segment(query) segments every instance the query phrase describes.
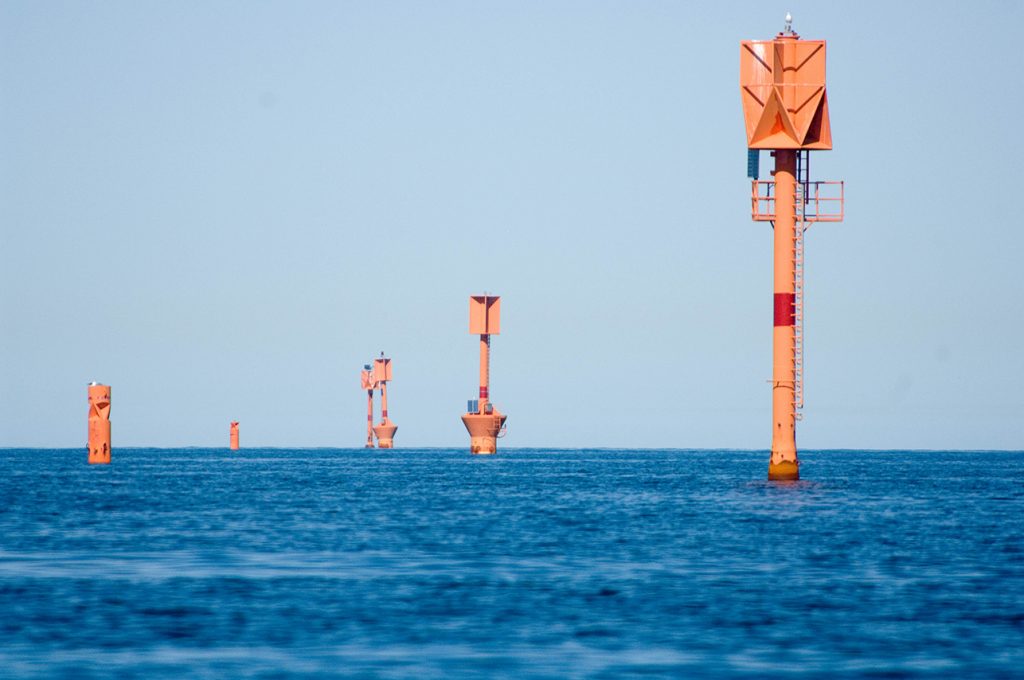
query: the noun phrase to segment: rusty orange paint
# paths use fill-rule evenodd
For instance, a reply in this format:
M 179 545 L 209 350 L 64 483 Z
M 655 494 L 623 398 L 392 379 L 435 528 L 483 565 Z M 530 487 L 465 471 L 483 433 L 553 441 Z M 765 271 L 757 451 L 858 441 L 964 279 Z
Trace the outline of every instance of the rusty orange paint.
M 109 419 L 111 404 L 111 386 L 94 383 L 91 383 L 88 387 L 89 410 L 88 415 L 88 464 L 109 464 L 111 460 L 111 424 Z
M 387 383 L 392 380 L 392 363 L 390 358 L 385 358 L 382 351 L 380 359 L 375 359 L 372 374 L 372 380 L 379 385 L 381 397 L 381 404 L 382 418 L 379 424 L 371 428 L 377 439 L 377 447 L 384 449 L 393 448 L 393 440 L 397 427 L 389 418 L 387 395 Z
M 501 436 L 507 416 L 500 413 L 490 402 L 489 365 L 490 335 L 500 333 L 500 296 L 470 296 L 469 318 L 469 333 L 479 335 L 479 349 L 480 359 L 477 409 L 462 416 L 462 420 L 471 438 L 471 454 L 496 454 L 497 439 Z
M 231 421 L 230 424 L 229 432 L 230 450 L 239 450 L 239 421 Z
M 501 435 L 501 431 L 508 416 L 500 413 L 495 409 L 491 414 L 479 413 L 467 413 L 461 418 L 471 438 L 470 447 L 471 453 L 484 455 L 497 453 L 497 440 Z

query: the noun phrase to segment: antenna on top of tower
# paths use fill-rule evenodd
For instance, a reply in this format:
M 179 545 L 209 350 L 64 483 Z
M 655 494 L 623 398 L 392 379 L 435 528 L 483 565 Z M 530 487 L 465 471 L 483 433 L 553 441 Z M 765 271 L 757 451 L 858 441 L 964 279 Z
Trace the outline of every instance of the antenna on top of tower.
M 785 18 L 785 23 L 784 34 L 793 34 L 792 25 L 792 20 L 793 22 L 792 15 L 787 11 Z

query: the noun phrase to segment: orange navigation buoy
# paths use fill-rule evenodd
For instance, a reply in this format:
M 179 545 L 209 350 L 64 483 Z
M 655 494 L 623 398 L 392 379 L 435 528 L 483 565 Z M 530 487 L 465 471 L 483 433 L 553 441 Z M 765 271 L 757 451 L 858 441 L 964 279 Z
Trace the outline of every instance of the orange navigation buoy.
M 111 387 L 93 382 L 89 384 L 88 389 L 89 410 L 88 415 L 88 464 L 109 464 L 111 460 L 111 424 L 109 419 L 111 404 Z
M 377 438 L 378 448 L 387 449 L 393 448 L 393 438 L 398 427 L 389 419 L 387 395 L 387 383 L 392 380 L 391 358 L 385 358 L 382 351 L 380 357 L 374 361 L 373 375 L 372 380 L 379 385 L 381 394 L 382 421 L 372 429 Z
M 495 454 L 497 447 L 497 439 L 503 435 L 507 416 L 499 412 L 490 401 L 489 392 L 489 373 L 490 335 L 500 333 L 500 296 L 470 296 L 469 310 L 470 316 L 469 333 L 479 335 L 480 359 L 479 398 L 468 402 L 467 413 L 461 418 L 471 438 L 470 449 L 472 454 Z
M 814 222 L 842 222 L 844 209 L 844 183 L 809 181 L 809 151 L 832 149 L 832 142 L 825 77 L 825 40 L 803 40 L 792 30 L 791 17 L 787 15 L 785 28 L 773 40 L 740 42 L 740 87 L 748 144 L 748 173 L 752 180 L 752 219 L 773 223 L 774 327 L 773 331 L 772 428 L 769 480 L 799 480 L 799 463 L 795 438 L 795 424 L 803 407 L 804 232 Z M 758 153 L 768 149 L 775 160 L 774 180 L 759 181 Z
M 378 387 L 373 377 L 373 372 L 370 365 L 366 364 L 361 372 L 361 385 L 362 389 L 366 390 L 368 407 L 367 414 L 367 438 L 365 448 L 374 448 L 373 413 L 373 392 Z
M 230 426 L 230 450 L 239 450 L 239 421 L 231 421 Z

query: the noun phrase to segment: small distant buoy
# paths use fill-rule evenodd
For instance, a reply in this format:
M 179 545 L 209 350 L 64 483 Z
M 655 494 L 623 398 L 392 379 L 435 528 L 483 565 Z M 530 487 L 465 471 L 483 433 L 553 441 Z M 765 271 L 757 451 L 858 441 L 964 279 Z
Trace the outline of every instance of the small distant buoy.
M 393 438 L 398 427 L 389 419 L 387 396 L 387 383 L 392 380 L 392 372 L 391 359 L 385 357 L 382 351 L 380 358 L 374 360 L 372 381 L 379 385 L 381 397 L 382 421 L 371 429 L 377 438 L 377 447 L 384 449 L 393 448 Z
M 239 421 L 231 421 L 230 426 L 230 450 L 239 450 Z
M 373 415 L 373 395 L 377 385 L 373 377 L 373 372 L 370 364 L 365 364 L 361 372 L 361 388 L 366 390 L 368 407 L 367 414 L 367 436 L 365 448 L 374 448 Z
M 89 464 L 111 464 L 111 424 L 109 419 L 111 404 L 111 387 L 94 382 L 88 384 L 88 399 L 89 403 L 88 420 L 88 442 L 87 447 Z

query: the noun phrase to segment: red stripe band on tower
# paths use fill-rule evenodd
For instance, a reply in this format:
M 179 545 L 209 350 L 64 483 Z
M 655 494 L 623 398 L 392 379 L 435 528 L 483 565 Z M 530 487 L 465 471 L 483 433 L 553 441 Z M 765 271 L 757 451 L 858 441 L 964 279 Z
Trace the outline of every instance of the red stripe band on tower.
M 794 293 L 785 292 L 781 293 L 777 292 L 774 295 L 774 326 L 790 326 L 794 325 L 794 311 L 795 297 Z
M 382 413 L 382 417 L 385 421 L 388 417 L 388 413 L 387 410 L 383 410 Z
M 479 397 L 482 399 L 487 399 L 488 397 L 488 388 L 486 387 L 480 387 L 479 393 Z
M 367 418 L 368 421 L 371 422 L 372 422 L 372 415 L 368 415 Z

